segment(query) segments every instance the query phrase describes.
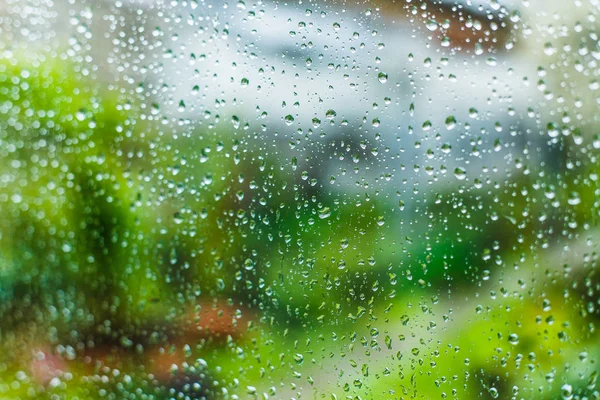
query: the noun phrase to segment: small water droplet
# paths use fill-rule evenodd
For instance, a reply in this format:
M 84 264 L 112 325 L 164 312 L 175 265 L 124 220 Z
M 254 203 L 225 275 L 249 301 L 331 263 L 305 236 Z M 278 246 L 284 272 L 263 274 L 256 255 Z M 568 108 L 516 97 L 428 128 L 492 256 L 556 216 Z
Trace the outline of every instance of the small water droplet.
M 448 116 L 445 121 L 445 123 L 446 129 L 451 130 L 455 128 L 457 123 L 457 122 L 454 116 Z
M 303 363 L 304 359 L 303 355 L 299 353 L 296 353 L 294 356 L 294 358 L 295 362 L 299 365 Z
M 240 125 L 240 120 L 237 116 L 233 115 L 231 120 L 233 125 L 235 129 L 238 129 Z
M 251 259 L 249 258 L 244 261 L 244 269 L 249 271 L 254 269 L 255 265 L 254 261 Z
M 466 177 L 466 171 L 464 168 L 458 167 L 456 169 L 455 167 L 454 173 L 455 177 L 459 180 L 464 180 Z
M 573 389 L 571 385 L 569 384 L 563 384 L 561 387 L 561 395 L 564 400 L 569 400 L 573 398 Z
M 553 55 L 556 51 L 556 50 L 552 44 L 551 42 L 548 42 L 544 44 L 544 53 L 549 56 Z
M 435 20 L 431 19 L 430 19 L 426 22 L 426 26 L 429 31 L 436 31 L 438 28 L 438 24 Z
M 328 218 L 331 215 L 331 211 L 329 207 L 323 207 L 319 212 L 319 217 L 320 219 L 324 219 Z
M 493 398 L 497 398 L 499 397 L 499 393 L 497 389 L 493 387 L 489 389 L 490 396 Z
M 173 217 L 175 224 L 181 224 L 183 221 L 183 217 L 180 212 L 175 212 L 173 216 Z
M 580 195 L 576 192 L 571 192 L 569 195 L 568 200 L 568 204 L 571 205 L 577 205 L 581 203 L 581 199 Z

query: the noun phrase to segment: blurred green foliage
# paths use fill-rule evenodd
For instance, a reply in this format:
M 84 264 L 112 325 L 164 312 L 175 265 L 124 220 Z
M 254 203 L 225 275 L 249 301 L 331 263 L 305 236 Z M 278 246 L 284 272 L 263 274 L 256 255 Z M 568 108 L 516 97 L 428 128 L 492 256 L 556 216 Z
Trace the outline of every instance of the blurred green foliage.
M 362 398 L 558 398 L 564 382 L 574 382 L 576 398 L 596 398 L 598 297 L 595 261 L 559 266 L 548 252 L 565 244 L 597 239 L 598 159 L 590 156 L 565 172 L 545 177 L 537 167 L 501 182 L 438 192 L 410 224 L 391 198 L 357 203 L 325 190 L 317 190 L 280 160 L 262 155 L 252 141 L 221 125 L 211 130 L 199 125 L 191 136 L 165 128 L 154 105 L 111 86 L 102 87 L 75 65 L 59 60 L 1 60 L 0 65 L 0 233 L 3 247 L 0 256 L 1 337 L 0 394 L 6 398 L 52 397 L 67 398 L 228 398 L 269 394 L 288 398 L 303 390 L 305 397 Z M 576 144 L 565 143 L 562 150 L 571 157 L 581 157 Z

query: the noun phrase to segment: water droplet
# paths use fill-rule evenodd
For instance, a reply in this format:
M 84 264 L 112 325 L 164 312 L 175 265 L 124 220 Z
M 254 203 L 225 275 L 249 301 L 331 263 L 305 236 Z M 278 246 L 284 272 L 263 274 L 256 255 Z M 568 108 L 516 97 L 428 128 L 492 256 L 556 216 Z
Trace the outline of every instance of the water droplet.
M 438 28 L 438 24 L 435 20 L 431 19 L 430 19 L 426 22 L 426 26 L 429 31 L 436 31 Z
M 568 204 L 573 205 L 577 205 L 581 203 L 581 199 L 580 195 L 576 192 L 570 192 L 569 195 L 568 200 Z
M 294 356 L 294 361 L 299 365 L 303 363 L 304 359 L 303 355 L 299 353 L 296 353 Z
M 183 221 L 183 217 L 180 212 L 175 212 L 173 216 L 173 217 L 175 224 L 181 224 Z
M 455 128 L 457 123 L 457 122 L 454 116 L 448 116 L 445 121 L 445 123 L 446 129 L 451 130 Z
M 244 261 L 244 269 L 248 271 L 253 270 L 255 266 L 255 264 L 253 260 L 249 258 Z
M 545 312 L 547 312 L 551 310 L 551 304 L 550 300 L 546 299 L 544 299 L 542 303 L 542 310 Z
M 459 180 L 464 180 L 466 177 L 466 171 L 464 168 L 458 167 L 456 169 L 455 167 L 454 173 L 455 177 Z
M 544 53 L 549 56 L 553 55 L 556 51 L 556 50 L 552 44 L 551 42 L 548 42 L 544 44 Z
M 328 218 L 331 214 L 331 211 L 329 207 L 323 207 L 319 212 L 319 218 L 324 219 Z
M 236 116 L 235 115 L 231 117 L 232 124 L 236 130 L 237 129 L 238 129 L 240 125 L 240 119 Z
M 547 124 L 547 135 L 553 138 L 558 137 L 560 133 L 560 130 L 556 124 L 551 122 Z
M 573 398 L 573 389 L 571 385 L 569 384 L 563 384 L 561 387 L 561 395 L 564 400 L 569 400 Z

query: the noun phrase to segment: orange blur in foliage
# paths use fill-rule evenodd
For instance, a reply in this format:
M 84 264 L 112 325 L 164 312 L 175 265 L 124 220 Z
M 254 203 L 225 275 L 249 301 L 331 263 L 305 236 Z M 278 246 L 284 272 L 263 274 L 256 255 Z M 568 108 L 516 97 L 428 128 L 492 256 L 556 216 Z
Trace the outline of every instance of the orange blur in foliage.
M 164 382 L 170 380 L 173 376 L 173 366 L 180 366 L 187 360 L 182 348 L 186 343 L 192 347 L 199 341 L 206 339 L 217 341 L 227 340 L 226 337 L 239 338 L 250 320 L 249 311 L 239 312 L 238 308 L 220 303 L 214 304 L 206 302 L 200 305 L 199 310 L 195 307 L 185 312 L 181 317 L 170 323 L 172 331 L 180 332 L 169 337 L 169 345 L 160 345 L 144 346 L 144 350 L 141 354 L 123 346 L 106 344 L 80 352 L 74 360 L 67 360 L 63 356 L 52 351 L 49 346 L 41 346 L 34 351 L 29 367 L 34 381 L 41 385 L 47 385 L 55 378 L 59 378 L 74 367 L 75 363 L 80 366 L 82 361 L 88 368 L 88 374 L 93 374 L 105 368 L 112 369 L 121 369 L 127 364 L 134 363 L 144 365 L 146 373 L 151 374 L 154 378 Z

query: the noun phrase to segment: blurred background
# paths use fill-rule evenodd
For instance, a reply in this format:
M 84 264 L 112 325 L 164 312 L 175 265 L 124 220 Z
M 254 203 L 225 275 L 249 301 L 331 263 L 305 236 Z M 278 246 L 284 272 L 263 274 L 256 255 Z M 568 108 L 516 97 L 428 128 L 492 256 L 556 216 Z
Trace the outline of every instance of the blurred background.
M 84 1 L 0 0 L 0 398 L 13 399 L 268 399 L 317 398 L 598 399 L 598 264 L 599 150 L 599 4 L 595 1 L 406 0 L 351 3 L 336 1 L 313 2 L 164 0 Z

